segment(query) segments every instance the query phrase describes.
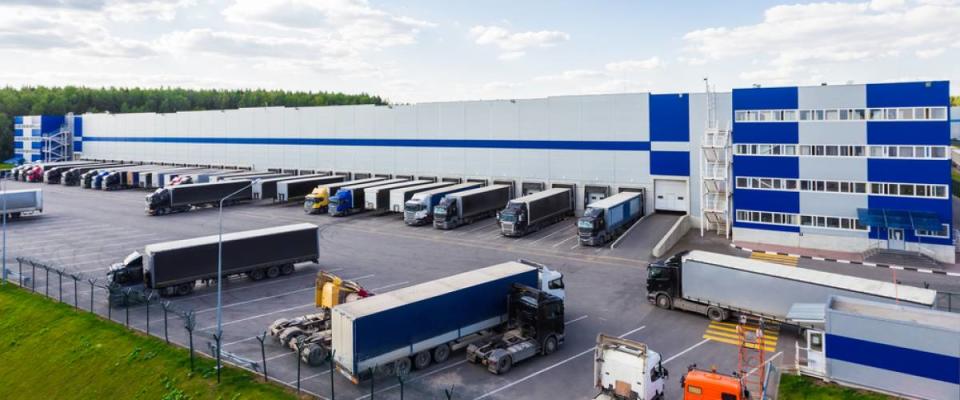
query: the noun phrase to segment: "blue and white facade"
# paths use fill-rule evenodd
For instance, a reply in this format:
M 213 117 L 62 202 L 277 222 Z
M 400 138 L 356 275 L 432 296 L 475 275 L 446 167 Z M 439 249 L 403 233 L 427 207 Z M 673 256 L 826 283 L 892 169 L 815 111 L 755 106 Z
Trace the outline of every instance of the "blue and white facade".
M 82 153 L 82 118 L 77 116 L 36 115 L 38 116 L 14 116 L 14 150 L 15 158 L 21 159 L 25 162 L 44 161 L 56 161 L 78 156 Z
M 733 91 L 734 122 L 733 126 L 734 240 L 848 252 L 864 252 L 875 248 L 919 252 L 943 262 L 954 262 L 952 210 L 950 195 L 950 142 L 948 82 L 929 82 L 828 86 L 737 89 Z M 936 220 L 935 224 L 911 225 L 911 218 L 922 216 Z M 864 212 L 882 216 L 883 221 L 861 221 Z

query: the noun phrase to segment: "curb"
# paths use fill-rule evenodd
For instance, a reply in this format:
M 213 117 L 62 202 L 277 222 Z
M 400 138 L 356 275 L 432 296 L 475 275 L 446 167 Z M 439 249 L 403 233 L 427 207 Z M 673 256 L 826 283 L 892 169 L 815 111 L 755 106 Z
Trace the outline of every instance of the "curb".
M 818 261 L 825 261 L 845 264 L 860 265 L 870 267 L 883 268 L 916 272 L 950 276 L 960 277 L 960 273 L 928 269 L 885 264 L 846 260 L 820 257 L 802 255 L 798 254 L 778 252 L 757 250 L 741 247 L 731 243 L 730 247 L 740 250 L 754 253 L 762 253 L 772 255 L 776 255 L 787 256 Z

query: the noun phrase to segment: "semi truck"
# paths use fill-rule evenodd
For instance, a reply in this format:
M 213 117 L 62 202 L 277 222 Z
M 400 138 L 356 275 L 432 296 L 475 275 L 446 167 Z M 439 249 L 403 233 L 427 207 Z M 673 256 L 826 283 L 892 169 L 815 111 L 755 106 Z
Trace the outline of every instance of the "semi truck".
M 8 190 L 0 192 L 0 213 L 4 208 L 8 218 L 16 218 L 32 214 L 41 213 L 43 208 L 43 198 L 41 189 L 26 189 L 22 190 Z
M 255 200 L 268 199 L 275 199 L 277 191 L 277 183 L 283 181 L 303 179 L 327 176 L 331 176 L 327 174 L 310 174 L 312 175 L 286 176 L 271 178 L 265 178 L 254 184 L 253 189 L 253 197 Z
M 644 198 L 642 193 L 636 192 L 623 192 L 589 204 L 577 224 L 579 244 L 593 246 L 601 246 L 624 232 L 644 215 Z
M 399 183 L 407 182 L 407 179 L 389 179 L 355 185 L 345 186 L 341 188 L 334 194 L 329 196 L 328 214 L 332 216 L 344 216 L 360 212 L 365 210 L 366 196 L 366 190 L 378 188 L 384 186 L 388 186 Z
M 245 181 L 226 181 L 222 182 L 187 184 L 161 188 L 146 196 L 146 205 L 145 212 L 151 216 L 187 211 L 194 207 L 211 206 L 219 206 L 220 201 L 232 193 L 239 191 L 224 201 L 223 205 L 227 206 L 251 199 L 250 183 Z
M 365 189 L 365 195 L 364 193 L 365 202 L 364 206 L 366 210 L 381 213 L 390 212 L 390 195 L 393 190 L 401 189 L 424 185 L 431 182 L 426 180 L 409 180 L 402 182 L 396 183 L 389 185 L 379 186 Z
M 659 353 L 648 348 L 646 344 L 628 339 L 613 337 L 600 333 L 597 338 L 597 342 L 594 352 L 593 380 L 598 393 L 592 400 L 659 400 L 664 398 L 665 390 L 665 382 L 670 374 L 662 365 L 662 358 Z
M 519 261 L 503 263 L 380 294 L 334 307 L 332 311 L 332 349 L 336 369 L 355 384 L 371 375 L 374 369 L 395 374 L 405 374 L 413 368 L 422 369 L 433 363 L 443 363 L 455 351 L 503 330 L 508 319 L 508 298 L 517 284 L 540 288 L 562 301 L 564 294 L 562 274 L 539 264 Z M 429 323 L 412 323 L 423 320 L 429 318 Z M 561 316 L 559 323 L 564 324 Z
M 732 316 L 756 317 L 787 323 L 787 315 L 793 303 L 823 303 L 829 296 L 839 295 L 885 302 L 897 302 L 927 308 L 933 308 L 937 291 L 898 284 L 789 266 L 729 255 L 694 250 L 677 254 L 665 260 L 650 264 L 647 269 L 647 296 L 649 301 L 664 309 L 677 309 L 700 313 L 715 321 L 723 321 Z
M 90 162 L 74 165 L 73 164 L 67 165 L 61 165 L 53 166 L 47 169 L 43 172 L 43 176 L 42 181 L 48 184 L 59 184 L 64 173 L 68 171 L 73 168 L 78 167 L 89 165 L 96 165 L 96 163 Z
M 281 318 L 276 320 L 269 326 L 268 331 L 282 346 L 291 348 L 300 358 L 302 362 L 314 367 L 319 366 L 327 360 L 330 353 L 332 337 L 331 324 L 331 309 L 340 304 L 358 300 L 372 295 L 355 281 L 344 280 L 337 276 L 325 271 L 319 271 L 316 277 L 315 284 L 315 304 L 318 309 L 317 312 L 293 318 Z
M 415 193 L 404 205 L 404 221 L 407 225 L 416 226 L 432 223 L 434 206 L 438 204 L 443 197 L 449 194 L 472 189 L 483 186 L 483 183 L 477 182 L 467 182 Z
M 699 369 L 696 364 L 688 366 L 688 372 L 681 377 L 680 384 L 684 400 L 705 400 L 709 399 L 728 400 L 751 400 L 751 393 L 743 379 L 738 373 L 726 374 L 719 373 L 715 367 L 709 370 Z
M 123 164 L 111 163 L 102 163 L 100 164 L 94 164 L 71 168 L 63 173 L 60 178 L 60 184 L 67 186 L 76 186 L 80 185 L 81 179 L 84 174 L 92 170 L 121 166 Z
M 349 186 L 383 181 L 385 178 L 367 178 L 363 179 L 345 181 L 341 179 L 332 183 L 323 184 L 313 187 L 309 194 L 305 196 L 304 205 L 304 212 L 308 214 L 318 214 L 327 213 L 330 203 L 330 198 L 335 195 L 341 188 Z
M 220 279 L 235 275 L 245 275 L 254 281 L 292 274 L 295 270 L 295 264 L 308 261 L 317 262 L 319 255 L 319 240 L 318 227 L 308 222 L 267 228 L 222 234 L 222 276 L 217 276 L 219 235 L 214 235 L 147 245 L 142 252 L 136 251 L 127 256 L 121 263 L 113 264 L 107 274 L 110 290 L 111 304 L 122 304 L 125 300 L 123 295 L 124 289 L 143 288 L 156 291 L 163 296 L 182 296 L 192 293 L 197 281 Z
M 497 215 L 497 211 L 503 208 L 506 203 L 510 201 L 511 187 L 507 185 L 491 185 L 449 194 L 443 197 L 433 210 L 434 217 L 433 222 L 435 228 L 444 230 L 453 229 L 461 225 L 466 225 L 478 220 Z
M 501 328 L 503 332 L 468 345 L 466 352 L 468 362 L 485 365 L 489 372 L 499 375 L 507 373 L 515 364 L 539 355 L 548 355 L 553 353 L 563 344 L 565 336 L 564 305 L 563 299 L 541 290 L 522 284 L 514 283 L 508 298 L 508 312 L 507 321 Z
M 309 195 L 318 186 L 345 181 L 345 176 L 333 175 L 335 176 L 327 176 L 278 181 L 277 185 L 276 202 L 283 202 L 301 199 Z
M 44 177 L 44 172 L 49 169 L 65 166 L 77 166 L 91 163 L 88 161 L 62 161 L 58 162 L 48 162 L 31 164 L 19 173 L 19 180 L 30 182 L 42 182 Z
M 520 237 L 533 232 L 560 221 L 573 213 L 573 203 L 570 188 L 553 188 L 525 196 L 509 201 L 506 206 L 498 215 L 498 221 L 503 236 L 514 237 Z
M 454 182 L 430 182 L 419 185 L 398 189 L 394 189 L 390 191 L 389 208 L 389 212 L 403 213 L 406 201 L 410 200 L 414 194 L 426 191 L 454 185 Z

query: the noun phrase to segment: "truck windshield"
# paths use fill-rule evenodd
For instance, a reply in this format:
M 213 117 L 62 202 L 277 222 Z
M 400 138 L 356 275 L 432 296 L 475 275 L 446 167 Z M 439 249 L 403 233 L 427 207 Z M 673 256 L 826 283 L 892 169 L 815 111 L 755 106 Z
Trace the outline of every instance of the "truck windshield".
M 648 267 L 648 279 L 663 279 L 668 278 L 668 273 L 664 268 L 654 267 Z
M 123 260 L 123 265 L 126 266 L 133 264 L 136 261 L 142 256 L 139 252 L 134 252 L 129 255 Z
M 405 211 L 410 212 L 417 212 L 423 209 L 424 208 L 422 204 L 418 203 L 407 203 L 405 206 Z
M 515 222 L 516 220 L 516 215 L 512 213 L 502 213 L 499 219 L 503 222 Z
M 442 206 L 435 206 L 433 211 L 436 216 L 441 216 L 446 215 L 446 208 Z
M 586 229 L 589 230 L 593 229 L 593 224 L 592 220 L 586 219 L 582 219 L 578 221 L 578 227 L 582 229 Z

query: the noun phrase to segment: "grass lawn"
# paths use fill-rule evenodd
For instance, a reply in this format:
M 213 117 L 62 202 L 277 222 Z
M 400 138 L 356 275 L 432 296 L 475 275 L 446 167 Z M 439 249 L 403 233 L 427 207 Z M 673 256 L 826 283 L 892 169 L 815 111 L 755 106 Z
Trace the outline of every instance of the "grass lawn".
M 22 290 L 8 284 L 0 287 L 0 399 L 152 399 L 175 400 L 202 399 L 296 399 L 295 395 L 276 385 L 259 383 L 254 375 L 235 368 L 225 368 L 222 372 L 223 383 L 217 387 L 214 361 L 197 356 L 197 373 L 190 373 L 188 351 L 166 343 L 162 340 L 134 333 L 117 324 Z
M 782 374 L 779 389 L 779 400 L 891 400 L 894 398 L 879 394 L 845 387 L 834 384 L 831 384 L 807 377 L 803 377 L 791 374 Z
M 0 163 L 0 171 L 9 170 L 13 168 L 15 166 L 12 164 L 4 163 Z

